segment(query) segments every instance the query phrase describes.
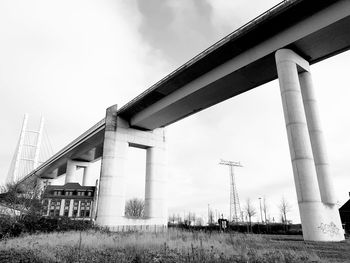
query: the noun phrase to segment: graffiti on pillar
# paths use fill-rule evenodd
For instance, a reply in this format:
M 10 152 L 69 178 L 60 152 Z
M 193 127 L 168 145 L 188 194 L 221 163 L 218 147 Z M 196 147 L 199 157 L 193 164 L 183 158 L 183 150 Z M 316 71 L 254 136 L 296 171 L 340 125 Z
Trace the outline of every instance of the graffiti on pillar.
M 334 236 L 339 235 L 340 230 L 339 229 L 335 224 L 334 222 L 330 222 L 329 224 L 320 223 L 322 224 L 318 227 L 324 234 L 327 234 L 331 236 Z

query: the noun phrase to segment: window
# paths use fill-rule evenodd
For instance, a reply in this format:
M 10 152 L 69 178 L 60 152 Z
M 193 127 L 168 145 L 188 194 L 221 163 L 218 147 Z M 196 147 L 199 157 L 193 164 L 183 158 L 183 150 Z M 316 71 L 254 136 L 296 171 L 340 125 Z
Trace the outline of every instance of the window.
M 85 217 L 85 210 L 83 209 L 81 209 L 80 213 L 80 217 Z
M 47 215 L 49 207 L 48 206 L 48 200 L 46 200 L 48 199 L 44 200 L 42 210 L 42 214 L 43 216 Z
M 78 215 L 78 209 L 79 201 L 74 201 L 73 206 L 73 217 L 77 217 Z
M 54 216 L 59 216 L 60 210 L 58 209 L 56 209 L 54 213 Z
M 81 201 L 80 208 L 80 215 L 81 217 L 85 217 L 85 209 L 86 201 Z
M 92 196 L 92 192 L 90 191 L 88 191 L 87 194 L 88 196 Z
M 69 214 L 70 200 L 66 200 L 64 210 L 64 216 L 68 217 Z
M 85 210 L 85 217 L 90 217 L 90 211 L 91 207 L 90 209 L 91 202 L 87 201 L 86 203 Z

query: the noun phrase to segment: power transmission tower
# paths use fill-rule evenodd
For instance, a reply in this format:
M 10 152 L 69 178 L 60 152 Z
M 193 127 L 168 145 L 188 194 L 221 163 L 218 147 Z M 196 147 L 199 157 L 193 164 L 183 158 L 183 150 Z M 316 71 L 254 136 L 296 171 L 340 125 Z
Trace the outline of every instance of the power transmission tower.
M 242 165 L 238 162 L 229 161 L 223 160 L 221 159 L 219 164 L 229 166 L 230 184 L 230 221 L 233 222 L 238 222 L 240 221 L 241 213 L 240 203 L 237 189 L 235 179 L 234 171 L 234 167 L 242 167 Z
M 44 161 L 52 155 L 53 151 L 50 143 L 46 133 L 44 133 L 44 120 L 45 119 L 41 118 L 38 130 L 31 130 L 27 128 L 28 124 L 28 114 L 25 114 L 23 120 L 22 127 L 18 143 L 10 166 L 7 177 L 7 182 L 17 182 L 37 167 Z

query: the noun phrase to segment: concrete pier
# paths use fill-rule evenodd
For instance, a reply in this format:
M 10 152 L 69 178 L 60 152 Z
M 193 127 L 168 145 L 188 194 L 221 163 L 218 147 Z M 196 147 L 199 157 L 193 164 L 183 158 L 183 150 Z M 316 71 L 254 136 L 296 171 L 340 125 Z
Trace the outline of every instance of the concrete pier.
M 82 182 L 82 186 L 93 186 L 96 184 L 93 181 L 92 175 L 93 176 L 90 165 L 88 162 L 87 164 L 84 168 L 83 178 Z
M 145 217 L 148 218 L 162 219 L 167 218 L 166 193 L 166 153 L 165 148 L 159 147 L 151 147 L 147 149 L 146 162 L 146 173 L 145 196 Z
M 88 186 L 93 185 L 95 184 L 91 182 L 92 173 L 91 175 L 90 163 L 89 162 L 70 160 L 68 160 L 67 163 L 65 182 L 66 183 L 73 183 L 80 182 L 80 180 L 77 176 L 77 169 L 80 168 L 84 169 L 82 181 L 82 186 Z
M 103 147 L 102 163 L 99 187 L 98 208 L 96 223 L 101 226 L 105 226 L 109 227 L 113 230 L 123 230 L 125 226 L 157 226 L 163 228 L 167 226 L 167 211 L 164 194 L 166 185 L 165 158 L 165 146 L 164 129 L 160 128 L 152 131 L 143 131 L 131 128 L 127 122 L 117 116 L 117 105 L 107 108 L 106 114 L 105 135 Z M 125 207 L 125 190 L 126 185 L 124 168 L 126 161 L 129 147 L 137 147 L 147 149 L 145 204 L 145 217 L 138 219 L 129 218 L 124 215 Z
M 328 170 L 328 163 L 325 162 L 324 145 L 320 135 L 322 135 L 317 115 L 316 102 L 310 82 L 310 74 L 309 63 L 292 51 L 287 49 L 280 49 L 275 54 L 285 120 L 289 144 L 299 208 L 303 230 L 303 235 L 305 240 L 318 241 L 339 241 L 344 239 L 343 231 L 341 226 L 339 214 L 334 213 L 333 205 L 329 205 L 329 199 L 322 200 L 321 196 L 327 196 L 327 198 L 333 196 L 332 190 L 329 185 L 329 173 L 323 174 L 326 166 Z M 320 175 L 318 177 L 316 168 L 319 164 Z M 303 74 L 300 82 L 298 71 Z M 322 180 L 326 177 L 328 180 Z
M 76 182 L 76 167 L 75 163 L 71 160 L 68 160 L 67 162 L 66 175 L 65 180 L 65 184 L 67 183 L 71 183 Z

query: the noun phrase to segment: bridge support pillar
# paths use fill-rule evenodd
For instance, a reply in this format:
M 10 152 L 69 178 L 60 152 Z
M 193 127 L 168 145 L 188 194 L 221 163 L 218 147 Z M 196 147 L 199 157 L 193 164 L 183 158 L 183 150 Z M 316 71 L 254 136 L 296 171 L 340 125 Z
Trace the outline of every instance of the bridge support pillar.
M 339 241 L 344 239 L 344 237 L 339 214 L 334 204 L 333 195 L 322 135 L 317 113 L 316 102 L 312 88 L 310 74 L 309 63 L 291 50 L 283 49 L 277 51 L 275 56 L 280 87 L 285 120 L 296 189 L 304 239 L 312 241 Z
M 166 192 L 166 150 L 163 145 L 156 147 L 151 147 L 147 149 L 146 162 L 146 174 L 145 197 L 145 217 L 163 220 L 163 219 L 167 220 L 167 211 L 166 200 L 165 196 Z M 163 223 L 165 224 L 168 222 L 166 221 Z
M 76 182 L 76 167 L 75 163 L 71 160 L 68 160 L 67 162 L 66 175 L 65 180 L 65 184 L 67 183 L 71 183 Z
M 121 118 L 117 116 L 117 105 L 107 108 L 105 122 L 105 133 L 104 138 L 100 180 L 99 185 L 99 194 L 97 208 L 96 223 L 101 226 L 106 226 L 115 231 L 122 231 L 128 229 L 147 229 L 151 230 L 155 228 L 166 229 L 167 225 L 167 211 L 165 199 L 166 188 L 165 157 L 165 143 L 164 128 L 156 129 L 152 131 L 147 131 L 131 128 L 127 122 Z M 145 206 L 144 217 L 140 218 L 133 218 L 125 216 L 125 200 L 126 184 L 124 168 L 129 147 L 145 148 L 147 152 L 146 161 Z
M 98 225 L 105 226 L 111 226 L 120 223 L 123 219 L 125 208 L 125 185 L 124 166 L 126 159 L 128 145 L 126 141 L 120 140 L 121 139 L 117 132 L 117 104 L 107 109 L 105 123 L 105 133 L 103 147 L 103 154 L 101 166 L 101 173 L 99 187 L 98 212 L 96 221 Z
M 92 176 L 91 169 L 90 165 L 88 165 L 84 167 L 84 171 L 83 175 L 82 186 L 93 186 L 96 185 L 92 182 L 91 181 L 92 179 L 91 178 Z
M 68 183 L 75 183 L 81 181 L 79 180 L 78 180 L 76 172 L 78 168 L 83 168 L 84 170 L 82 181 L 82 185 L 84 186 L 88 186 L 93 185 L 95 184 L 91 184 L 91 181 L 90 162 L 80 161 L 68 160 L 67 163 L 66 173 L 65 184 Z

